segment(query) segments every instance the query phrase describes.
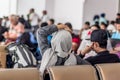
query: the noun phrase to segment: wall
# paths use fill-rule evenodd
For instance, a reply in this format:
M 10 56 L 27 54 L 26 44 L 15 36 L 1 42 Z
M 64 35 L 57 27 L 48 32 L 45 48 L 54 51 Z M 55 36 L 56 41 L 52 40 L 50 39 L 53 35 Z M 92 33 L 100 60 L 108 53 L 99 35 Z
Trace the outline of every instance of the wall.
M 7 16 L 9 13 L 9 0 L 3 0 L 0 4 L 0 17 Z
M 16 14 L 17 12 L 16 13 L 17 9 L 17 0 L 3 0 L 0 4 L 0 17 L 7 16 L 9 16 L 11 14 Z
M 53 16 L 55 19 L 57 24 L 59 22 L 65 23 L 66 22 L 71 22 L 73 24 L 73 28 L 76 29 L 80 29 L 80 28 L 82 25 L 83 9 L 83 4 L 84 0 L 50 0 L 52 1 L 50 4 L 48 0 L 47 2 L 49 7 L 47 7 L 47 10 L 51 10 L 52 11 L 48 14 L 54 14 L 50 16 Z M 52 6 L 50 5 L 54 5 L 54 7 Z
M 54 16 L 54 12 L 55 4 L 55 0 L 46 0 L 46 9 L 48 13 L 49 17 L 53 18 Z
M 17 14 L 17 0 L 8 0 L 10 1 L 9 6 L 9 14 Z
M 114 20 L 116 16 L 116 14 L 118 11 L 118 6 L 119 0 L 86 0 L 85 3 L 84 9 L 84 13 L 83 22 L 88 21 L 92 21 L 93 16 L 96 14 L 100 14 L 104 12 L 105 14 L 106 12 L 106 18 L 109 20 Z
M 30 8 L 34 8 L 39 15 L 41 16 L 43 14 L 41 13 L 45 8 L 45 1 L 47 0 L 18 0 L 18 2 L 17 13 L 20 15 L 24 14 L 23 15 L 29 14 L 28 13 Z

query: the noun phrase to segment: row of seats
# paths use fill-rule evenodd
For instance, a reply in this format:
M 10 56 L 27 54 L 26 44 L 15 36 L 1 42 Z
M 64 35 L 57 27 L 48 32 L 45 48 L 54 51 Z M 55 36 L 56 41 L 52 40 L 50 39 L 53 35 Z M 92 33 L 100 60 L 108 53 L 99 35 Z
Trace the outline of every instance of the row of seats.
M 22 68 L 20 69 L 0 69 L 0 80 L 41 80 L 40 75 L 38 70 L 34 68 L 24 68 L 26 69 Z
M 96 65 L 96 68 L 90 65 L 86 65 L 74 66 L 57 66 L 49 68 L 48 71 L 50 75 L 51 80 L 119 80 L 120 76 L 120 63 L 116 63 L 114 64 L 100 64 Z M 22 69 L 24 68 L 20 69 L 0 69 L 0 80 L 41 80 L 39 71 L 37 69 L 31 68 Z M 98 75 L 97 73 L 98 71 Z
M 51 80 L 119 80 L 120 78 L 120 63 L 113 63 L 111 64 L 99 64 L 94 67 L 89 65 L 72 66 L 68 66 L 54 67 L 49 68 L 49 72 Z

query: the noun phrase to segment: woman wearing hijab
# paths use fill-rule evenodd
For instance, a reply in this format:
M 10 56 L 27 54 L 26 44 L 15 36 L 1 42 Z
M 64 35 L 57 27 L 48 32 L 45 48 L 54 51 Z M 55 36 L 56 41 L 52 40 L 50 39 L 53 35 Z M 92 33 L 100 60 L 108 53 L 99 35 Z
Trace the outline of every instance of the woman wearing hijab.
M 40 50 L 43 55 L 42 58 L 40 69 L 40 70 L 42 77 L 46 69 L 52 66 L 68 65 L 86 64 L 87 64 L 87 62 L 82 60 L 82 59 L 74 55 L 74 53 L 71 53 L 72 43 L 72 38 L 70 32 L 63 30 L 63 29 L 67 28 L 63 25 L 53 26 L 53 25 L 51 26 L 47 26 L 42 28 L 38 30 L 37 34 L 37 38 L 39 46 L 41 50 Z M 48 44 L 47 40 L 47 36 L 50 35 L 51 33 L 53 37 L 52 36 L 51 44 L 51 48 Z

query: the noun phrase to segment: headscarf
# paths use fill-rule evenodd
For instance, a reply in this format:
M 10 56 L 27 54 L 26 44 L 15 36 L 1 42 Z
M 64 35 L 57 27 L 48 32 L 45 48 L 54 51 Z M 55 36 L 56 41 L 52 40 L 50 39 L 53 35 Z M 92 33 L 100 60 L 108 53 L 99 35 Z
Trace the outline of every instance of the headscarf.
M 69 56 L 69 57 L 64 63 L 64 65 L 76 65 L 77 63 L 76 57 L 75 57 L 73 53 L 69 53 L 71 52 L 72 44 L 72 39 L 71 34 L 67 31 L 63 30 L 59 30 L 59 31 L 54 33 L 51 41 L 51 48 L 47 49 L 43 55 L 43 57 L 41 63 L 40 70 L 42 77 L 43 75 L 45 70 L 51 66 L 55 66 L 55 65 L 57 61 L 57 56 L 62 57 L 60 58 L 65 58 Z

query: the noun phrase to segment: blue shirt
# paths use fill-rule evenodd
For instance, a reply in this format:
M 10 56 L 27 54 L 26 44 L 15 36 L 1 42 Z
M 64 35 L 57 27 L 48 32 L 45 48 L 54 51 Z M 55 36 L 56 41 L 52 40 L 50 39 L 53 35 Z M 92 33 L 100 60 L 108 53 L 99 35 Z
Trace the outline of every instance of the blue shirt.
M 113 33 L 111 38 L 114 39 L 120 39 L 120 33 L 118 32 L 114 32 L 116 33 Z

